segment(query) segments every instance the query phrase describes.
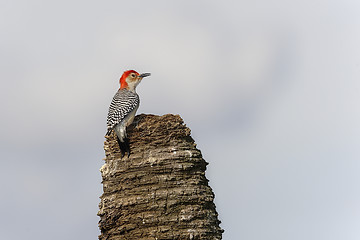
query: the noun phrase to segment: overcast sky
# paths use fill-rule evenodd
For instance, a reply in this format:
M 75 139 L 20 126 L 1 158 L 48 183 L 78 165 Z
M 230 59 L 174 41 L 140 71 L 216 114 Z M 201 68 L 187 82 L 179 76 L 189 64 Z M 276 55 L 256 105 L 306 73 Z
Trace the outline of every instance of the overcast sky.
M 1 238 L 9 240 L 46 240 L 98 239 L 98 203 L 102 190 L 100 169 L 104 156 L 103 145 L 108 107 L 119 86 L 118 81 L 123 71 L 130 69 L 153 74 L 138 86 L 141 103 L 138 113 L 164 114 L 169 113 L 180 114 L 192 131 L 192 135 L 209 164 L 206 174 L 215 193 L 217 209 L 226 240 L 320 240 L 360 240 L 360 47 L 360 2 L 356 0 L 322 0 L 194 1 L 89 1 L 1 0 L 0 5 L 0 87 L 1 126 L 0 130 Z

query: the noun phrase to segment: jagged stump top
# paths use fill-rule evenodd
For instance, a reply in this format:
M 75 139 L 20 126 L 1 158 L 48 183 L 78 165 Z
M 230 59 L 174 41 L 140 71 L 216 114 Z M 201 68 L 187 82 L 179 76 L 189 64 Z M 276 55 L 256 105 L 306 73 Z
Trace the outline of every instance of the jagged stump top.
M 208 181 L 205 176 L 206 165 L 207 165 L 190 134 L 190 129 L 186 127 L 180 116 L 167 114 L 163 116 L 141 114 L 135 117 L 133 124 L 127 130 L 130 141 L 131 153 L 130 158 L 125 157 L 121 160 L 121 153 L 114 133 L 107 137 L 104 146 L 106 158 L 105 163 L 100 170 L 102 174 L 104 192 L 101 198 L 99 214 L 100 218 L 99 225 L 101 231 L 100 240 L 141 239 L 220 239 L 223 231 L 219 226 L 220 222 L 213 202 L 214 194 L 208 185 Z

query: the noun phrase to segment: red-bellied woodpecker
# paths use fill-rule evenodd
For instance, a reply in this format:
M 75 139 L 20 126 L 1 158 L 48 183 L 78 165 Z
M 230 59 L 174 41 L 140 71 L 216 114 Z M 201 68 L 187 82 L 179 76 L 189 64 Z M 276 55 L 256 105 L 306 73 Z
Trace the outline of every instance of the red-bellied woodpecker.
M 133 70 L 129 70 L 124 72 L 120 79 L 120 88 L 117 92 L 113 98 L 109 108 L 107 120 L 107 131 L 106 135 L 110 135 L 111 132 L 114 128 L 121 151 L 121 159 L 127 151 L 129 157 L 130 155 L 130 150 L 129 141 L 127 137 L 126 128 L 128 126 L 132 123 L 139 105 L 140 101 L 138 94 L 136 92 L 136 87 L 141 81 L 144 77 L 150 76 L 150 73 L 146 73 L 140 74 Z

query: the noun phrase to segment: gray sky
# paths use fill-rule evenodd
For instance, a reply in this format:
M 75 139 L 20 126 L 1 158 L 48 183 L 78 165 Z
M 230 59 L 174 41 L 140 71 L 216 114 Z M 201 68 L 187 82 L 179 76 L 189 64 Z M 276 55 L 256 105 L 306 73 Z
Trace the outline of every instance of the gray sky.
M 2 239 L 96 239 L 99 233 L 97 225 L 98 198 L 102 192 L 100 169 L 104 155 L 103 146 L 107 109 L 118 86 L 118 80 L 123 71 L 129 69 L 153 73 L 138 88 L 142 103 L 137 113 L 169 114 L 180 114 L 192 130 L 192 134 L 209 165 L 207 176 L 216 195 L 216 204 L 224 232 L 224 239 L 235 240 L 302 240 L 335 239 L 356 240 L 360 239 L 360 193 L 358 185 L 360 178 L 360 93 L 360 2 L 356 0 L 321 1 L 317 0 L 197 1 L 73 1 L 15 0 L 0 2 L 0 76 L 1 82 L 0 107 L 2 112 L 0 134 L 0 151 L 2 162 L 0 181 L 2 191 L 0 229 Z

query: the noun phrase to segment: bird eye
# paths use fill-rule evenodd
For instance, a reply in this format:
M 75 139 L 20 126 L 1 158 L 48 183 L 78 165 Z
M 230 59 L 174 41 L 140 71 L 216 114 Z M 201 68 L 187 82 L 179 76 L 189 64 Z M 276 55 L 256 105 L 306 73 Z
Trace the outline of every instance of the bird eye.
M 133 77 L 136 77 L 135 74 L 130 75 Z

